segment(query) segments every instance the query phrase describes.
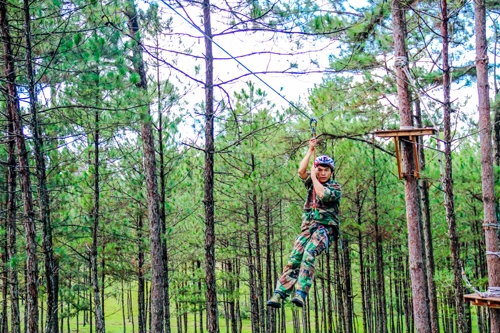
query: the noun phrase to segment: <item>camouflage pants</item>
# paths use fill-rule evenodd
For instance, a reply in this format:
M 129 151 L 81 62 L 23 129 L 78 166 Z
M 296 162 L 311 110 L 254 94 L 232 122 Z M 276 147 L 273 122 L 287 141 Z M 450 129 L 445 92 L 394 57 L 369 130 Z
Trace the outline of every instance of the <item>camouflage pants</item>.
M 289 296 L 294 286 L 296 287 L 296 290 L 307 294 L 312 284 L 314 276 L 315 265 L 314 265 L 316 257 L 328 248 L 328 232 L 325 226 L 318 224 L 313 221 L 304 220 L 301 227 L 301 234 L 296 238 L 292 252 L 280 278 L 277 283 L 276 291 L 285 296 Z

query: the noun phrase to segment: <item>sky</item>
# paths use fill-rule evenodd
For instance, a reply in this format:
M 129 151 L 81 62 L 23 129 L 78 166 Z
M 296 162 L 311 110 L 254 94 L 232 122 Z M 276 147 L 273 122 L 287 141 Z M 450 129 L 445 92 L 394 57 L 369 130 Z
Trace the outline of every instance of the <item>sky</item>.
M 324 75 L 321 71 L 327 69 L 329 65 L 328 56 L 337 52 L 338 46 L 335 42 L 325 38 L 304 42 L 299 49 L 294 41 L 284 36 L 274 38 L 268 33 L 257 32 L 250 34 L 241 33 L 215 37 L 214 41 L 234 57 L 265 51 L 289 54 L 285 55 L 256 54 L 238 59 L 248 68 L 254 72 L 269 71 L 284 71 L 284 74 L 258 74 L 260 78 L 280 94 L 293 103 L 299 103 L 307 108 L 307 100 L 310 90 L 324 79 Z M 171 30 L 176 33 L 183 33 L 182 37 L 165 35 L 163 42 L 166 48 L 173 48 L 182 52 L 188 49 L 191 54 L 203 57 L 205 45 L 201 33 L 187 23 L 178 15 L 164 4 L 159 2 L 163 17 L 172 17 Z M 248 71 L 231 58 L 216 45 L 213 45 L 214 60 L 214 84 L 224 82 L 248 73 Z M 204 91 L 203 86 L 192 81 L 174 70 L 167 68 L 162 68 L 162 76 L 178 77 L 180 86 L 189 86 L 181 112 L 191 113 L 195 106 L 204 100 Z M 230 95 L 245 87 L 247 81 L 251 80 L 258 87 L 267 92 L 268 99 L 279 108 L 287 108 L 289 103 L 253 76 L 247 76 L 232 83 L 224 85 L 224 91 L 215 88 L 215 98 L 219 100 L 226 98 L 226 92 Z M 186 56 L 175 56 L 168 54 L 166 59 L 199 80 L 204 81 L 204 59 L 196 59 Z M 467 103 L 467 112 L 474 112 L 477 105 L 477 94 L 475 86 L 465 87 L 455 84 L 452 88 L 452 100 L 456 99 L 460 103 Z M 203 28 L 202 9 L 196 6 L 192 6 L 183 12 L 179 11 L 183 17 L 189 16 L 198 27 Z M 226 27 L 220 14 L 215 11 L 212 15 L 212 27 L 215 34 Z M 313 72 L 305 75 L 290 75 L 291 64 L 297 64 L 300 69 L 306 69 Z M 442 90 L 437 89 L 432 93 L 437 99 L 442 95 Z M 464 56 L 471 59 L 475 56 L 472 51 Z M 363 6 L 364 2 L 356 1 L 356 6 Z M 311 114 L 310 110 L 304 109 L 305 114 Z M 217 60 L 224 57 L 228 60 Z M 218 4 L 214 0 L 212 4 Z M 187 128 L 182 132 L 188 132 Z

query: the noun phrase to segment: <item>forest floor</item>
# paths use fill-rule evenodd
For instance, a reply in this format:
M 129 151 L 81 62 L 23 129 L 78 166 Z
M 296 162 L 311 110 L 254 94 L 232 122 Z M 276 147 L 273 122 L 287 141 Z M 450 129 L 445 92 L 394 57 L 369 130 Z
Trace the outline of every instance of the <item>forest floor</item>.
M 106 333 L 133 333 L 138 331 L 137 322 L 137 305 L 135 299 L 133 304 L 134 322 L 134 326 L 130 320 L 125 319 L 125 330 L 123 324 L 123 318 L 122 305 L 120 301 L 112 297 L 106 299 L 105 305 L 106 329 Z M 77 329 L 76 324 L 77 321 L 76 316 L 71 317 L 69 322 L 70 326 L 69 331 L 67 324 L 67 317 L 64 322 L 63 332 L 74 333 L 91 333 L 89 324 L 83 325 L 83 313 L 79 314 L 79 324 Z M 286 308 L 287 328 L 287 332 L 293 332 L 292 309 L 292 304 L 287 304 Z M 188 315 L 188 332 L 183 333 L 194 333 L 195 321 L 194 315 L 192 313 Z M 249 319 L 243 319 L 242 324 L 242 333 L 251 333 L 251 325 Z M 477 322 L 475 312 L 475 307 L 472 307 L 472 332 L 477 332 Z M 219 322 L 220 332 L 226 332 L 226 323 L 223 317 L 219 317 Z M 172 317 L 171 326 L 173 333 L 178 332 L 176 317 Z M 311 331 L 314 332 L 314 313 L 311 311 Z M 358 322 L 356 331 L 361 333 L 361 322 Z M 299 318 L 302 322 L 302 311 L 299 310 Z M 199 316 L 195 319 L 199 324 Z M 198 325 L 197 332 L 200 332 Z M 206 332 L 205 327 L 203 332 Z M 135 329 L 133 332 L 133 326 Z

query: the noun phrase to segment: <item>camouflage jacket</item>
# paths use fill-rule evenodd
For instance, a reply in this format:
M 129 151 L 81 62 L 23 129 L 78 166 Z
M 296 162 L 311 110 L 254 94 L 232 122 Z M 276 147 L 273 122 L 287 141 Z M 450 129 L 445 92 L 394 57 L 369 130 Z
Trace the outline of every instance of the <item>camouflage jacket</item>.
M 334 180 L 330 180 L 323 184 L 325 191 L 323 198 L 321 200 L 317 194 L 316 197 L 316 204 L 317 210 L 315 213 L 312 208 L 313 203 L 312 199 L 313 193 L 313 184 L 309 173 L 307 178 L 302 180 L 308 191 L 306 200 L 304 206 L 304 210 L 303 219 L 309 219 L 316 220 L 318 223 L 326 225 L 339 225 L 339 208 L 341 197 L 341 187 L 339 183 Z

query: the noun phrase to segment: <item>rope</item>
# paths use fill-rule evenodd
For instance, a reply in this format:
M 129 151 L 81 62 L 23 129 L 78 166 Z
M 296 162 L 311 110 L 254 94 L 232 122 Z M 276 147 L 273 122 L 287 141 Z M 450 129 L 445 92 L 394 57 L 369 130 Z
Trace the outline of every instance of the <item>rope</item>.
M 500 259 L 500 252 L 486 251 L 486 255 L 494 255 L 499 257 Z
M 485 223 L 482 225 L 484 229 L 485 228 L 499 229 L 499 224 L 490 222 L 491 223 Z
M 306 113 L 297 107 L 294 103 L 290 101 L 251 70 L 240 61 L 232 55 L 220 45 L 216 42 L 201 29 L 185 17 L 169 4 L 165 0 L 161 0 L 161 2 L 174 12 L 190 25 L 203 35 L 204 37 L 208 39 L 226 54 L 251 74 L 254 76 L 266 86 L 284 100 L 292 107 L 301 113 L 301 114 L 309 119 L 312 119 Z
M 500 287 L 489 287 L 486 292 L 482 292 L 477 289 L 472 285 L 468 279 L 464 270 L 462 266 L 462 278 L 466 284 L 468 288 L 472 289 L 478 295 L 483 298 L 494 297 L 500 297 Z M 487 255 L 488 253 L 490 251 L 487 251 Z

